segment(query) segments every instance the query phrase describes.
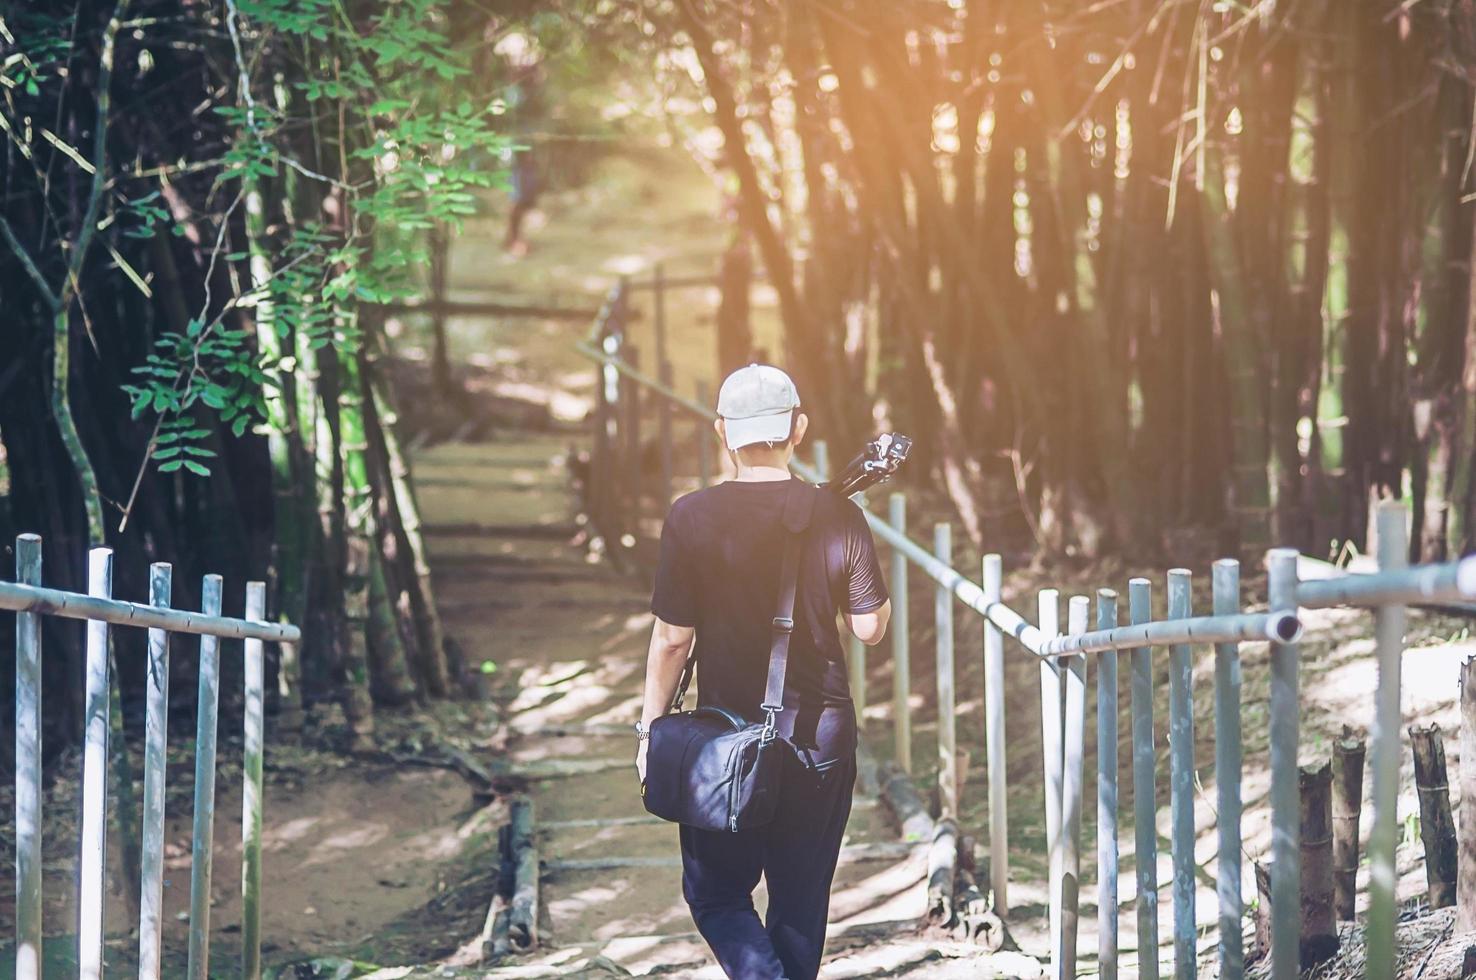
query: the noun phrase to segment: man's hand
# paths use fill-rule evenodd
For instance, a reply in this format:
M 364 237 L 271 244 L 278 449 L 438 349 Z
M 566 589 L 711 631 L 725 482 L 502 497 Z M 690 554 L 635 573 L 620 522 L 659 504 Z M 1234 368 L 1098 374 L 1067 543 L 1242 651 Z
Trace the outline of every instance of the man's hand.
M 636 767 L 640 782 L 644 785 L 646 778 L 647 751 L 649 743 L 645 738 L 638 741 L 638 748 L 636 758 Z

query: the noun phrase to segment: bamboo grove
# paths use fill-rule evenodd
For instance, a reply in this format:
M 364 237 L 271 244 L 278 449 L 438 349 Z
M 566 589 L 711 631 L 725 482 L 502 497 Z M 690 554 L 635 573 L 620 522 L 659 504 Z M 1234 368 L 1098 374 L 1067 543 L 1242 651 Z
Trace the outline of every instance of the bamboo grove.
M 1406 498 L 1416 513 L 1415 557 L 1433 560 L 1473 547 L 1476 340 L 1472 312 L 1472 116 L 1476 53 L 1471 0 L 1258 0 L 1104 0 L 1100 2 L 652 0 L 638 14 L 671 99 L 705 106 L 687 137 L 698 153 L 714 143 L 740 198 L 743 224 L 781 308 L 788 354 L 822 426 L 847 438 L 883 418 L 919 435 L 972 537 L 1026 537 L 1056 554 L 1151 553 L 1189 540 L 1252 551 L 1272 539 L 1318 555 L 1365 545 L 1369 508 L 1380 497 Z M 708 118 L 722 140 L 703 141 Z
M 453 695 L 468 679 L 442 634 L 427 568 L 415 496 L 386 373 L 383 304 L 408 294 L 430 229 L 455 226 L 473 208 L 473 192 L 500 180 L 507 140 L 499 133 L 499 67 L 489 48 L 505 24 L 481 5 L 434 4 L 421 0 L 82 0 L 0 4 L 0 119 L 4 142 L 0 219 L 0 540 L 29 529 L 45 535 L 48 582 L 85 589 L 85 549 L 105 543 L 119 549 L 117 595 L 144 596 L 149 560 L 174 562 L 177 605 L 199 609 L 192 586 L 204 571 L 270 579 L 272 615 L 304 625 L 305 642 L 275 665 L 283 725 L 313 703 L 339 700 L 357 742 L 371 732 L 373 706 Z M 53 620 L 58 655 L 46 664 L 47 720 L 64 746 L 80 731 L 80 641 Z M 120 635 L 114 653 L 126 707 L 141 686 L 142 652 Z

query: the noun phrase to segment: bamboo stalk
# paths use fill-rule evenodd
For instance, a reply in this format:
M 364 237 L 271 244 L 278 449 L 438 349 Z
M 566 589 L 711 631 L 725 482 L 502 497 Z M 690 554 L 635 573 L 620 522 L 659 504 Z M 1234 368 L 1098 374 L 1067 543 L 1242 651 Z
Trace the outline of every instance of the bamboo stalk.
M 199 654 L 190 902 L 188 980 L 209 980 L 210 923 L 213 861 L 213 836 L 216 799 L 215 789 L 219 698 L 219 640 L 215 635 L 201 635 Z M 202 608 L 209 614 L 219 614 L 222 596 L 222 578 L 218 575 L 206 575 L 202 585 Z
M 1056 661 L 1041 659 L 1040 677 L 1044 794 L 1049 875 L 1048 890 L 1050 942 L 1053 975 L 1061 978 L 1061 882 L 1062 866 L 1063 716 L 1064 677 Z M 1059 629 L 1059 598 L 1056 589 L 1044 589 L 1038 593 L 1039 632 L 1046 638 L 1055 636 Z
M 24 611 L 16 616 L 16 898 L 16 980 L 41 980 L 43 959 L 42 854 L 43 827 L 42 710 L 42 638 L 39 614 Z M 16 581 L 39 587 L 42 570 L 42 549 L 40 536 L 24 533 L 16 538 Z
M 1301 877 L 1299 965 L 1301 970 L 1306 971 L 1329 959 L 1337 952 L 1339 943 L 1334 906 L 1332 818 L 1332 769 L 1328 762 L 1299 768 L 1300 842 Z
M 1171 835 L 1172 843 L 1175 973 L 1182 980 L 1191 980 L 1196 974 L 1196 958 L 1194 828 L 1194 740 L 1191 650 L 1187 644 L 1176 644 L 1170 648 L 1169 736 L 1171 772 Z M 1187 618 L 1191 615 L 1191 575 L 1187 569 L 1169 570 L 1167 587 L 1169 620 Z
M 1451 812 L 1447 771 L 1442 733 L 1438 723 L 1427 726 L 1412 726 L 1408 729 L 1414 761 L 1415 782 L 1418 794 L 1421 814 L 1421 836 L 1425 854 L 1425 868 L 1430 907 L 1434 910 L 1456 904 L 1457 864 L 1457 840 Z
M 1242 765 L 1241 694 L 1242 676 L 1238 644 L 1230 642 L 1215 645 L 1215 773 L 1217 796 L 1218 855 L 1217 860 L 1217 896 L 1219 904 L 1219 963 L 1221 977 L 1238 977 L 1244 972 L 1244 958 L 1242 929 L 1243 905 L 1241 890 L 1241 787 Z M 1240 610 L 1239 561 L 1223 559 L 1214 563 L 1212 574 L 1213 610 L 1216 615 L 1233 615 Z
M 110 685 L 108 647 L 108 623 L 89 619 L 87 627 L 86 654 L 86 711 L 81 820 L 78 957 L 80 980 L 101 980 L 103 964 L 104 916 L 107 827 L 107 785 Z M 93 548 L 89 555 L 88 593 L 95 597 L 109 598 L 112 589 L 113 555 L 109 548 Z
M 261 980 L 261 915 L 264 731 L 264 661 L 262 640 L 248 639 L 244 646 L 244 716 L 242 829 L 242 960 L 241 973 L 243 980 Z M 249 582 L 246 591 L 245 614 L 248 619 L 262 620 L 265 614 L 265 584 L 260 582 Z
M 162 949 L 165 794 L 167 750 L 169 677 L 169 634 L 161 629 L 150 629 L 148 635 L 146 734 L 144 770 L 144 803 L 139 932 L 139 980 L 158 980 L 161 974 Z M 168 607 L 171 597 L 171 565 L 155 562 L 150 569 L 150 601 L 155 606 Z
M 1399 745 L 1401 668 L 1406 615 L 1403 604 L 1389 604 L 1375 609 L 1376 655 L 1379 667 L 1372 738 L 1372 790 L 1373 822 L 1368 845 L 1369 865 L 1369 907 L 1367 925 L 1368 975 L 1372 977 L 1392 977 L 1395 963 L 1394 932 L 1396 909 L 1396 850 L 1398 835 L 1397 809 L 1400 757 Z M 1407 563 L 1407 533 L 1403 508 L 1389 501 L 1381 506 L 1377 514 L 1379 568 L 1385 571 L 1401 571 Z
M 1009 873 L 1008 835 L 1008 809 L 1005 716 L 1005 689 L 1002 633 L 998 627 L 986 619 L 984 639 L 985 711 L 986 745 L 989 788 L 990 868 L 993 911 L 1000 916 L 1007 915 L 1009 907 L 1007 892 Z M 984 556 L 982 580 L 985 596 L 993 602 L 1000 602 L 1002 589 L 1002 559 L 998 554 Z M 905 607 L 906 559 L 893 549 L 893 581 L 901 581 L 904 586 L 899 603 L 894 609 Z M 910 716 L 905 704 L 899 710 L 898 725 L 906 724 L 910 740 Z M 897 661 L 899 671 L 907 665 L 905 639 L 899 642 L 894 639 L 894 650 L 899 646 L 905 652 Z M 894 510 L 893 525 L 900 531 L 905 531 L 905 523 L 897 520 L 901 512 Z M 906 629 L 905 611 L 899 627 L 895 610 L 892 630 Z
M 1116 980 L 1118 973 L 1118 773 L 1118 657 L 1116 651 L 1107 651 L 1098 658 L 1097 685 L 1097 764 L 1098 816 L 1097 820 L 1098 876 L 1098 968 L 1102 980 Z M 1117 594 L 1109 589 L 1100 589 L 1097 594 L 1097 629 L 1114 629 L 1117 624 Z
M 1080 853 L 1084 779 L 1085 714 L 1086 710 L 1085 686 L 1086 661 L 1084 656 L 1078 655 L 1061 660 L 1065 686 L 1062 725 L 1063 761 L 1061 835 L 1062 839 L 1061 914 L 1061 968 L 1067 977 L 1075 975 L 1079 922 L 1080 880 L 1081 870 Z M 1086 595 L 1071 596 L 1068 605 L 1068 633 L 1078 635 L 1087 629 L 1090 601 Z
M 1460 702 L 1461 718 L 1460 741 L 1460 809 L 1457 893 L 1459 931 L 1467 932 L 1476 929 L 1476 657 L 1467 657 L 1462 664 L 1460 678 Z
M 1276 643 L 1271 650 L 1270 723 L 1272 838 L 1271 901 L 1276 908 L 1287 910 L 1298 905 L 1300 893 L 1299 819 L 1297 757 L 1299 730 L 1298 680 L 1298 651 L 1295 643 Z M 1299 948 L 1298 918 L 1290 913 L 1274 916 L 1271 925 L 1272 951 L 1272 975 L 1275 980 L 1291 980 L 1298 976 Z M 1272 549 L 1267 555 L 1269 605 L 1274 610 L 1295 610 L 1297 581 L 1295 549 Z
M 952 924 L 955 918 L 954 901 L 957 882 L 959 835 L 958 825 L 952 817 L 945 816 L 935 824 L 927 858 L 927 919 L 935 925 L 946 927 Z
M 1362 809 L 1363 783 L 1366 743 L 1362 738 L 1355 738 L 1349 726 L 1344 726 L 1341 738 L 1334 742 L 1334 755 L 1336 788 L 1333 797 L 1333 856 L 1336 912 L 1338 920 L 1353 921 L 1356 913 L 1357 874 L 1359 859 L 1359 827 Z
M 512 896 L 510 906 L 509 932 L 515 946 L 526 951 L 538 945 L 539 890 L 539 863 L 534 826 L 534 802 L 524 795 L 514 800 L 511 807 L 509 841 L 514 870 Z
M 936 667 L 939 727 L 938 743 L 939 761 L 938 780 L 941 817 L 956 817 L 959 813 L 958 759 L 956 742 L 953 599 L 951 592 L 939 585 L 935 593 Z M 942 563 L 951 564 L 951 526 L 945 522 L 934 525 L 934 552 Z
M 1142 980 L 1158 980 L 1158 901 L 1154 721 L 1154 702 L 1151 647 L 1140 647 L 1131 651 L 1131 698 L 1134 813 L 1137 935 L 1139 952 L 1139 975 Z M 1151 583 L 1145 578 L 1134 578 L 1129 581 L 1130 621 L 1136 625 L 1148 623 L 1151 618 Z

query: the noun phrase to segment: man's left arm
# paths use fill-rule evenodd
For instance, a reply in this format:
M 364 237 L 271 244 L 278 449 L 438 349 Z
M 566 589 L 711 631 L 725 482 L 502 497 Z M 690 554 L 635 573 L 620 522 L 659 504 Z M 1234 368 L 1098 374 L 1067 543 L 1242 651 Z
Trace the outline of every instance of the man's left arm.
M 672 625 L 657 617 L 654 624 L 648 650 L 641 719 L 642 728 L 648 730 L 652 722 L 667 713 L 676 692 L 686 660 L 695 636 L 695 627 Z M 638 744 L 637 767 L 642 783 L 645 778 L 646 739 L 642 738 Z

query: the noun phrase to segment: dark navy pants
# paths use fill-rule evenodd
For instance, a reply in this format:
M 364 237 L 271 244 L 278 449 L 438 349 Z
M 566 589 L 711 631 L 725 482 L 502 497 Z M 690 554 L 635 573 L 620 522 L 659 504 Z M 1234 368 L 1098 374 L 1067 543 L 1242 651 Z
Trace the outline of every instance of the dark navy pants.
M 817 762 L 811 753 L 800 752 L 788 760 L 776 819 L 766 827 L 734 833 L 680 828 L 684 894 L 698 929 L 728 976 L 736 980 L 815 980 L 823 952 L 832 879 L 851 807 L 856 768 L 854 749 L 839 757 Z M 751 898 L 761 874 L 765 878 L 769 897 L 766 921 L 760 921 Z

